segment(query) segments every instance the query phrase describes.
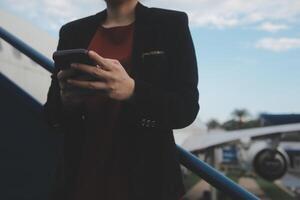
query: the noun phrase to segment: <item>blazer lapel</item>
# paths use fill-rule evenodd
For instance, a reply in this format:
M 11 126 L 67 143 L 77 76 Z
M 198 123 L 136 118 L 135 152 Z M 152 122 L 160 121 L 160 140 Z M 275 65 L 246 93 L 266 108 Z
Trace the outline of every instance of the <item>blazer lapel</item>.
M 138 2 L 138 3 L 135 10 L 135 27 L 133 36 L 132 55 L 132 65 L 131 67 L 130 74 L 134 79 L 138 75 L 141 68 L 142 61 L 141 57 L 142 53 L 145 48 L 147 37 L 149 35 L 151 27 L 149 21 L 150 20 L 149 15 L 149 8 Z
M 80 34 L 78 40 L 80 43 L 78 44 L 80 48 L 84 48 L 87 49 L 91 40 L 95 33 L 98 27 L 101 23 L 104 19 L 105 20 L 107 14 L 106 9 L 94 15 L 88 23 L 83 24 L 82 30 L 80 30 Z

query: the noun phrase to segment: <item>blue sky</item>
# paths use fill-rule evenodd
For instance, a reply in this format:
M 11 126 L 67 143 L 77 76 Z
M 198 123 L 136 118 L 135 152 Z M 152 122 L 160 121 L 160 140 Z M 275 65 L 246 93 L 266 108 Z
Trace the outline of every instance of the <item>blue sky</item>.
M 262 112 L 275 113 L 300 113 L 300 35 L 300 0 L 254 0 L 250 1 L 242 0 L 173 0 L 172 5 L 166 0 L 147 0 L 142 1 L 145 5 L 186 11 L 189 16 L 191 30 L 197 54 L 199 75 L 200 106 L 199 119 L 205 122 L 211 118 L 215 118 L 223 121 L 229 119 L 234 108 L 245 108 L 249 110 L 253 117 Z M 60 26 L 68 21 L 92 14 L 103 9 L 104 5 L 103 0 L 87 0 L 83 1 L 75 0 L 1 0 L 0 8 L 22 17 L 56 37 Z

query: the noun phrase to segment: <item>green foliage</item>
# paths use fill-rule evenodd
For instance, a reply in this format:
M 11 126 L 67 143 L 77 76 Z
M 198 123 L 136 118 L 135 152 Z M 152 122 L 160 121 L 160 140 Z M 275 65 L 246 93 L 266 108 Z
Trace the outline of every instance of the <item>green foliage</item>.
M 245 109 L 235 109 L 232 113 L 233 117 L 236 118 L 237 118 L 237 119 L 241 124 L 245 119 L 245 118 L 249 116 L 250 115 L 248 111 Z
M 216 119 L 212 119 L 207 123 L 207 127 L 209 130 L 212 129 L 221 128 L 227 130 L 232 130 L 245 129 L 249 128 L 260 127 L 261 125 L 260 120 L 259 118 L 255 118 L 251 119 L 250 116 L 251 116 L 249 112 L 245 109 L 235 109 L 232 113 L 232 119 L 228 120 L 223 123 L 218 122 Z
M 241 123 L 240 121 L 232 120 L 227 121 L 222 124 L 222 128 L 226 130 L 232 130 L 245 129 L 249 128 L 260 127 L 260 121 L 257 119 L 253 119 L 255 120 L 251 120 L 245 121 Z
M 185 187 L 187 191 L 189 190 L 197 183 L 202 179 L 200 177 L 195 174 L 191 172 L 189 172 L 184 178 L 183 180 Z
M 221 125 L 216 119 L 212 119 L 207 123 L 207 127 L 209 130 L 219 128 L 221 127 Z
M 270 199 L 275 200 L 292 200 L 295 198 L 291 197 L 291 196 L 276 185 L 274 183 L 270 182 L 258 177 L 256 180 L 261 189 L 265 192 Z

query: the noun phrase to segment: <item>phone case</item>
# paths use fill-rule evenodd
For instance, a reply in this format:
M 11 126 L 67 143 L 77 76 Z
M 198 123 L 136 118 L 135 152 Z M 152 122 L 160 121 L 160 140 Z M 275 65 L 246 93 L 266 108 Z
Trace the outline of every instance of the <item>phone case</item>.
M 81 63 L 89 65 L 95 65 L 95 63 L 89 58 L 88 54 L 88 50 L 84 49 L 70 49 L 66 50 L 59 50 L 54 52 L 52 57 L 55 62 L 55 65 L 59 67 L 61 69 L 66 69 L 70 68 L 70 64 L 73 63 Z

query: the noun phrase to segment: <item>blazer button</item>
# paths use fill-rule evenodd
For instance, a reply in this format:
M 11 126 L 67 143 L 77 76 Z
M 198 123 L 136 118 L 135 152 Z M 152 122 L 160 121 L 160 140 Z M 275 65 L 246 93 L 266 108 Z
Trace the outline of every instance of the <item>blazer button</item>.
M 142 126 L 145 126 L 146 120 L 145 118 L 142 118 L 141 123 Z
M 151 122 L 151 127 L 155 127 L 156 123 L 155 119 L 154 121 L 153 119 Z
M 51 125 L 53 126 L 51 127 L 55 128 L 59 128 L 61 125 L 58 123 L 56 123 Z
M 146 122 L 146 127 L 150 127 L 150 122 L 152 121 L 148 119 Z
M 86 117 L 83 113 L 81 116 L 82 121 L 83 120 L 87 119 L 86 118 Z

